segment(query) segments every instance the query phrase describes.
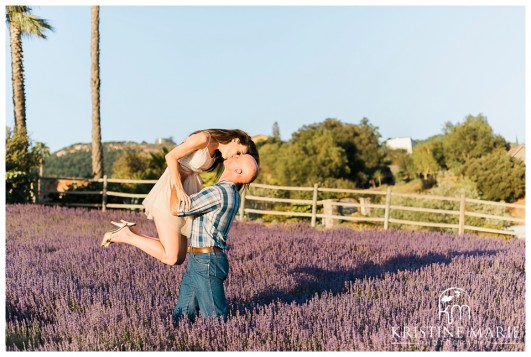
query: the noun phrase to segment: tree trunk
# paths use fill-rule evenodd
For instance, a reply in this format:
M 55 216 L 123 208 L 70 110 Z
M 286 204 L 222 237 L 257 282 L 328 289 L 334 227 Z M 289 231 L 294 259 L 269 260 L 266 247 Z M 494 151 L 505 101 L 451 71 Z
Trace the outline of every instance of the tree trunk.
M 98 179 L 103 177 L 103 152 L 101 136 L 100 113 L 100 85 L 99 62 L 99 6 L 92 6 L 91 46 L 92 78 L 91 82 L 92 88 L 92 169 L 94 178 Z
M 26 120 L 24 77 L 23 58 L 23 53 L 21 35 L 20 29 L 12 22 L 10 22 L 10 36 L 12 60 L 12 74 L 13 96 L 15 123 L 15 133 L 22 133 L 26 136 Z

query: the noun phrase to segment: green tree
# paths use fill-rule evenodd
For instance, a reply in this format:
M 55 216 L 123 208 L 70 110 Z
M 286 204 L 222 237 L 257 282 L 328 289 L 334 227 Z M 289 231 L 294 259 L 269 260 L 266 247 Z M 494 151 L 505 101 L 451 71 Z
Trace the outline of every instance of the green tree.
M 285 180 L 286 172 L 283 171 L 286 166 L 287 146 L 284 142 L 267 139 L 269 140 L 261 142 L 258 144 L 260 156 L 260 172 L 257 178 L 256 182 L 274 185 L 283 185 L 287 180 Z
M 455 169 L 456 173 L 461 173 L 465 164 L 470 160 L 479 158 L 491 152 L 497 148 L 503 148 L 508 149 L 508 145 L 502 137 L 493 133 L 492 129 L 488 123 L 487 118 L 480 114 L 476 116 L 469 115 L 462 124 L 454 125 L 446 122 L 444 140 L 444 152 L 447 166 L 451 169 Z
M 14 131 L 10 128 L 6 126 L 6 203 L 28 203 L 33 202 L 35 198 L 34 189 L 34 184 L 36 181 L 37 171 L 42 160 L 48 149 L 43 143 L 36 143 L 34 147 L 29 138 L 25 133 L 24 130 Z
M 130 148 L 123 151 L 123 152 L 114 163 L 113 168 L 113 178 L 134 179 L 145 179 L 147 175 L 150 164 L 150 158 L 144 153 L 138 149 Z
M 91 66 L 92 70 L 91 74 L 92 104 L 92 166 L 93 176 L 95 179 L 99 179 L 103 177 L 104 171 L 103 146 L 101 136 L 100 100 L 100 78 L 99 55 L 99 41 L 100 37 L 99 28 L 99 6 L 92 6 L 91 11 Z
M 363 118 L 359 125 L 355 125 L 354 128 L 355 134 L 353 138 L 354 146 L 354 155 L 353 160 L 354 166 L 350 165 L 351 172 L 356 172 L 356 171 L 364 173 L 368 176 L 372 176 L 376 170 L 385 168 L 384 162 L 384 158 L 379 141 L 381 136 L 379 133 L 378 128 L 372 125 L 367 118 Z M 362 186 L 367 184 L 359 176 L 356 181 L 362 185 Z M 349 141 L 347 137 L 342 140 L 343 146 Z
M 430 142 L 426 142 L 417 144 L 413 149 L 412 159 L 414 164 L 415 169 L 417 173 L 421 174 L 424 180 L 428 179 L 428 175 L 434 177 L 439 170 L 441 169 L 434 156 L 433 146 Z
M 446 158 L 444 150 L 444 135 L 438 135 L 427 139 L 426 142 L 429 142 L 431 146 L 431 151 L 433 157 L 437 163 L 438 167 L 442 170 L 448 170 L 448 167 L 446 163 Z
M 328 178 L 339 178 L 350 173 L 347 165 L 348 161 L 345 150 L 340 146 L 337 145 L 331 131 L 327 130 L 319 130 L 317 133 L 313 132 L 306 132 L 288 145 L 287 149 L 290 154 L 285 159 L 286 168 L 284 168 L 286 175 L 284 178 L 284 184 L 297 185 L 311 185 L 322 182 Z
M 167 167 L 167 164 L 165 156 L 170 151 L 167 147 L 163 147 L 159 152 L 150 152 L 150 157 L 148 167 L 145 175 L 145 179 L 158 179 L 163 173 Z
M 381 186 L 382 184 L 382 180 L 384 177 L 384 175 L 382 171 L 380 170 L 376 170 L 373 175 L 374 179 L 378 182 L 378 186 Z
M 485 200 L 513 202 L 525 195 L 525 164 L 520 160 L 515 158 L 511 158 L 504 149 L 498 149 L 485 156 L 470 161 L 466 168 L 465 175 L 476 183 L 481 196 Z
M 278 122 L 274 122 L 272 130 L 272 138 L 277 141 L 281 141 L 280 131 Z
M 320 164 L 324 165 L 323 171 L 327 174 L 321 174 L 323 178 L 331 178 L 342 179 L 354 182 L 357 187 L 368 187 L 370 179 L 374 176 L 374 172 L 379 169 L 385 173 L 385 177 L 391 177 L 389 170 L 385 164 L 385 154 L 379 143 L 380 134 L 377 127 L 372 126 L 366 118 L 362 118 L 359 125 L 343 123 L 336 119 L 330 118 L 321 123 L 304 126 L 293 135 L 289 145 L 294 145 L 289 152 L 289 156 L 294 167 L 288 168 L 305 176 L 304 172 L 312 169 L 319 170 L 313 157 L 318 155 L 322 158 L 329 154 L 329 162 L 324 159 Z M 302 167 L 302 163 L 309 154 L 311 168 Z M 308 148 L 312 147 L 312 150 L 299 150 L 304 147 Z M 292 176 L 298 176 L 295 172 Z
M 408 182 L 416 177 L 416 172 L 413 160 L 412 155 L 408 153 L 405 149 L 393 149 L 391 150 L 387 150 L 387 157 L 391 165 L 395 165 L 398 167 L 398 171 L 396 173 L 396 181 L 402 181 Z

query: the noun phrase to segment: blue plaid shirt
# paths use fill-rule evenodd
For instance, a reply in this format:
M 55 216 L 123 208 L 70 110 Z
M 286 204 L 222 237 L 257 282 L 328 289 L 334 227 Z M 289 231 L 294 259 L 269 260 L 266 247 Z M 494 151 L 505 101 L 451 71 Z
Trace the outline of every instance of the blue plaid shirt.
M 216 246 L 223 249 L 227 249 L 227 241 L 229 231 L 240 204 L 240 196 L 237 188 L 235 184 L 229 181 L 222 181 L 205 188 L 199 192 L 190 196 L 191 200 L 191 207 L 189 211 L 184 211 L 181 207 L 178 212 L 178 216 L 194 216 L 190 237 L 190 245 L 193 247 L 207 247 Z

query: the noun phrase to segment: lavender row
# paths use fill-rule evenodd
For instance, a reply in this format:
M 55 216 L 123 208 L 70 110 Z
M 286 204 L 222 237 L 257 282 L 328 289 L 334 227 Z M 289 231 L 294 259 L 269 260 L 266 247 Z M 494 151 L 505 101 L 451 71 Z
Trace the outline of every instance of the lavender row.
M 125 350 L 168 351 L 186 350 L 259 351 L 466 350 L 525 350 L 525 250 L 523 241 L 467 236 L 460 237 L 449 233 L 342 229 L 316 230 L 305 224 L 277 225 L 268 226 L 252 223 L 235 223 L 230 235 L 229 250 L 230 274 L 225 286 L 231 315 L 227 322 L 199 319 L 193 323 L 184 319 L 174 326 L 171 315 L 177 296 L 177 289 L 186 265 L 169 267 L 126 245 L 112 245 L 107 249 L 99 248 L 99 242 L 104 232 L 112 228 L 108 221 L 123 219 L 136 221 L 144 233 L 155 235 L 154 225 L 140 214 L 120 211 L 103 212 L 91 210 L 9 204 L 6 208 L 6 350 L 75 351 Z M 441 292 L 449 287 L 459 287 L 467 291 L 472 312 L 470 320 L 463 320 L 461 334 L 439 317 L 438 303 Z

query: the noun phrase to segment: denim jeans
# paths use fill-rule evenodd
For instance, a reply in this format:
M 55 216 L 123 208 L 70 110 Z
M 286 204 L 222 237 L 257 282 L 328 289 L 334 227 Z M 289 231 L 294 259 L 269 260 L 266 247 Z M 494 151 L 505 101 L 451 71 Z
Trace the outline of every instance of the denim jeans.
M 229 268 L 226 252 L 215 252 L 213 253 L 205 253 L 199 254 L 189 253 L 187 270 L 184 275 L 180 286 L 178 298 L 173 314 L 174 321 L 178 321 L 180 317 L 186 315 L 189 319 L 194 320 L 199 310 L 203 317 L 221 317 L 226 321 L 228 309 L 223 283 L 228 274 Z

